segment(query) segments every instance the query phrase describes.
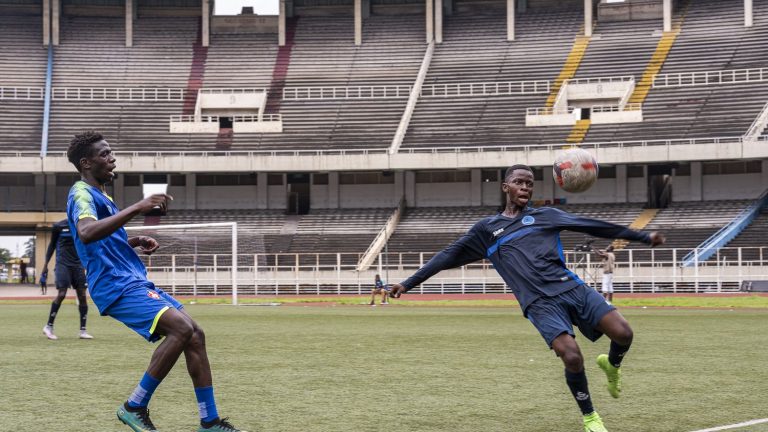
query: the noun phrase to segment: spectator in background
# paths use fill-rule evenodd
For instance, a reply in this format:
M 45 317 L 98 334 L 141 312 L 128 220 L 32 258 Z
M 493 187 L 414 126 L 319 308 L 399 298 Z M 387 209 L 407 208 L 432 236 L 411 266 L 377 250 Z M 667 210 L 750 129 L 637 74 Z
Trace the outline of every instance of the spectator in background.
M 47 273 L 42 273 L 40 279 L 41 291 L 41 295 L 46 295 L 47 293 Z
M 373 289 L 372 289 L 370 305 L 375 307 L 375 298 L 377 294 L 381 294 L 381 304 L 384 305 L 388 304 L 387 298 L 389 291 L 385 282 L 382 281 L 379 274 L 375 274 L 375 285 Z
M 29 283 L 27 272 L 27 264 L 22 259 L 20 263 L 20 283 Z
M 613 252 L 614 248 L 613 245 L 609 245 L 605 250 L 594 249 L 596 254 L 601 257 L 603 267 L 602 290 L 603 297 L 609 302 L 613 302 L 613 295 L 614 291 L 613 286 L 613 274 L 615 266 L 615 255 Z
M 53 330 L 54 322 L 60 307 L 66 296 L 67 290 L 71 287 L 75 289 L 80 317 L 80 339 L 94 339 L 91 335 L 87 333 L 86 326 L 88 307 L 86 293 L 87 289 L 86 274 L 76 251 L 69 225 L 66 219 L 53 224 L 51 241 L 47 250 L 44 264 L 41 274 L 41 280 L 47 280 L 48 274 L 48 265 L 55 251 L 57 258 L 54 270 L 56 287 L 58 291 L 57 297 L 52 302 L 47 323 L 42 331 L 48 339 L 54 340 L 58 339 Z

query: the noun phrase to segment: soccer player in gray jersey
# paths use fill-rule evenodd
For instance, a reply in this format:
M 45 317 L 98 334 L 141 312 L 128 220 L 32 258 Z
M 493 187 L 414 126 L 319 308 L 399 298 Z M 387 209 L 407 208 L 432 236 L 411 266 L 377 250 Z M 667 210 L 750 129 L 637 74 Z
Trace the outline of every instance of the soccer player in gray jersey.
M 396 298 L 443 270 L 458 267 L 486 258 L 490 260 L 507 285 L 513 290 L 525 316 L 537 329 L 550 347 L 565 364 L 565 380 L 582 413 L 585 432 L 607 432 L 602 420 L 594 409 L 589 391 L 582 353 L 575 339 L 573 324 L 591 341 L 595 341 L 605 333 L 611 341 L 609 353 L 598 356 L 597 363 L 607 376 L 609 393 L 616 399 L 620 394 L 620 365 L 632 342 L 633 334 L 631 327 L 621 314 L 600 295 L 566 267 L 559 233 L 563 230 L 576 231 L 604 238 L 620 238 L 643 242 L 653 247 L 664 243 L 663 234 L 635 231 L 615 224 L 576 216 L 552 207 L 534 208 L 528 206 L 533 194 L 534 178 L 532 170 L 526 165 L 514 165 L 506 171 L 502 189 L 506 196 L 506 206 L 503 213 L 480 220 L 463 236 L 436 255 L 413 275 L 402 283 L 393 285 L 390 296 Z
M 88 308 L 86 296 L 87 285 L 85 271 L 76 252 L 67 220 L 65 219 L 54 224 L 52 228 L 51 241 L 46 253 L 45 262 L 41 276 L 47 280 L 48 276 L 48 265 L 55 251 L 57 259 L 54 271 L 58 293 L 56 298 L 52 302 L 47 324 L 42 330 L 48 339 L 57 340 L 58 338 L 53 331 L 54 322 L 60 307 L 65 298 L 68 287 L 73 287 L 76 292 L 80 317 L 80 326 L 79 339 L 94 339 L 86 330 L 86 323 Z

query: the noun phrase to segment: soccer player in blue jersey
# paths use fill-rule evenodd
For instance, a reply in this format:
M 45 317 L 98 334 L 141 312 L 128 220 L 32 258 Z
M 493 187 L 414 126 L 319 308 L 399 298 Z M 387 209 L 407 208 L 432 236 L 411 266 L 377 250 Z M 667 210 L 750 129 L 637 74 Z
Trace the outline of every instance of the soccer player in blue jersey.
M 150 254 L 159 248 L 157 241 L 147 236 L 128 237 L 123 226 L 134 217 L 158 207 L 164 212 L 171 197 L 164 194 L 152 195 L 122 210 L 118 208 L 106 193 L 105 187 L 114 177 L 115 161 L 109 145 L 99 133 L 88 131 L 74 137 L 68 149 L 68 158 L 81 174 L 81 179 L 72 186 L 68 196 L 67 216 L 77 252 L 86 269 L 89 292 L 100 313 L 115 318 L 152 343 L 164 338 L 152 355 L 149 365 L 141 380 L 126 402 L 117 409 L 117 418 L 136 432 L 157 431 L 149 417 L 148 403 L 154 391 L 170 371 L 182 353 L 184 353 L 188 371 L 193 383 L 201 418 L 199 432 L 239 432 L 232 424 L 218 416 L 213 392 L 211 371 L 207 355 L 203 330 L 187 313 L 179 302 L 149 281 L 145 267 L 134 249 L 138 248 L 141 253 Z
M 87 333 L 86 326 L 88 307 L 86 296 L 87 285 L 85 272 L 77 254 L 69 227 L 68 221 L 65 219 L 53 224 L 50 244 L 46 252 L 45 261 L 41 275 L 41 280 L 48 280 L 48 265 L 55 251 L 57 258 L 56 264 L 54 269 L 56 282 L 56 287 L 58 291 L 57 297 L 53 300 L 49 314 L 48 321 L 42 331 L 48 339 L 57 340 L 58 338 L 53 331 L 54 322 L 60 307 L 66 296 L 67 290 L 71 287 L 75 288 L 80 316 L 80 339 L 94 339 L 91 335 Z
M 514 165 L 506 171 L 502 189 L 506 196 L 506 207 L 501 214 L 480 220 L 463 236 L 436 255 L 413 275 L 402 283 L 393 285 L 390 295 L 396 298 L 443 270 L 468 264 L 484 258 L 489 259 L 515 295 L 525 316 L 537 329 L 550 347 L 565 364 L 565 380 L 582 413 L 585 432 L 607 432 L 603 422 L 593 407 L 584 368 L 583 356 L 575 339 L 573 324 L 592 342 L 604 334 L 611 340 L 609 353 L 598 356 L 597 363 L 607 376 L 609 393 L 616 399 L 620 394 L 620 365 L 632 342 L 633 334 L 631 327 L 621 314 L 599 294 L 566 268 L 559 233 L 563 230 L 576 231 L 604 238 L 620 238 L 647 243 L 653 247 L 664 243 L 665 239 L 660 233 L 638 232 L 616 224 L 576 216 L 552 207 L 535 208 L 529 207 L 533 192 L 534 178 L 531 168 L 524 165 Z

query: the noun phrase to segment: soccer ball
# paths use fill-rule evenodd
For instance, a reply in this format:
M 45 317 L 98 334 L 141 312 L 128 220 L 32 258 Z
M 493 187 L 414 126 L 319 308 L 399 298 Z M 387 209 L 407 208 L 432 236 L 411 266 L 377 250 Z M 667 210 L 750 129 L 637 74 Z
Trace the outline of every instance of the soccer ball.
M 586 191 L 596 182 L 598 174 L 598 165 L 594 157 L 588 151 L 578 148 L 574 148 L 561 153 L 555 160 L 553 167 L 553 172 L 555 180 L 560 187 L 567 192 L 578 193 Z

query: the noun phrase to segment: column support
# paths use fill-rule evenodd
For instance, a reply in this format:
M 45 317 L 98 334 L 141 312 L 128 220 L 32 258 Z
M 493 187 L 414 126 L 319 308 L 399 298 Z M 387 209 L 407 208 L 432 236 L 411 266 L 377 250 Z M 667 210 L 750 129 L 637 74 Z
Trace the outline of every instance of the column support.
M 278 33 L 278 42 L 279 46 L 285 46 L 286 42 L 286 0 L 280 0 L 279 5 Z
M 51 26 L 50 24 L 51 16 L 50 11 L 51 7 L 50 4 L 51 0 L 43 0 L 42 11 L 42 15 L 43 21 L 42 25 L 43 29 L 43 45 L 48 46 L 50 42 L 50 30 Z
M 744 0 L 745 25 L 745 27 L 752 27 L 754 23 L 753 16 L 753 0 Z
M 61 0 L 53 0 L 52 5 L 51 3 L 52 11 L 51 30 L 52 42 L 54 46 L 59 46 L 60 26 L 60 18 L 61 4 Z
M 588 37 L 592 37 L 593 17 L 593 5 L 592 0 L 584 0 L 584 35 Z
M 426 34 L 426 43 L 432 42 L 434 38 L 434 19 L 433 21 L 434 13 L 434 4 L 433 0 L 425 0 L 425 4 Z
M 663 0 L 663 31 L 668 32 L 672 30 L 672 0 Z
M 126 31 L 125 36 L 125 47 L 132 47 L 133 31 L 133 0 L 125 0 L 125 27 Z
M 516 20 L 515 11 L 515 4 L 516 0 L 507 0 L 507 41 L 515 41 L 515 18 Z
M 443 9 L 443 0 L 435 0 L 434 10 L 435 34 L 435 43 L 442 43 L 443 39 L 443 18 L 444 14 Z
M 210 42 L 210 0 L 202 0 L 202 47 L 208 47 Z
M 354 35 L 355 45 L 360 46 L 362 43 L 362 0 L 354 0 Z

